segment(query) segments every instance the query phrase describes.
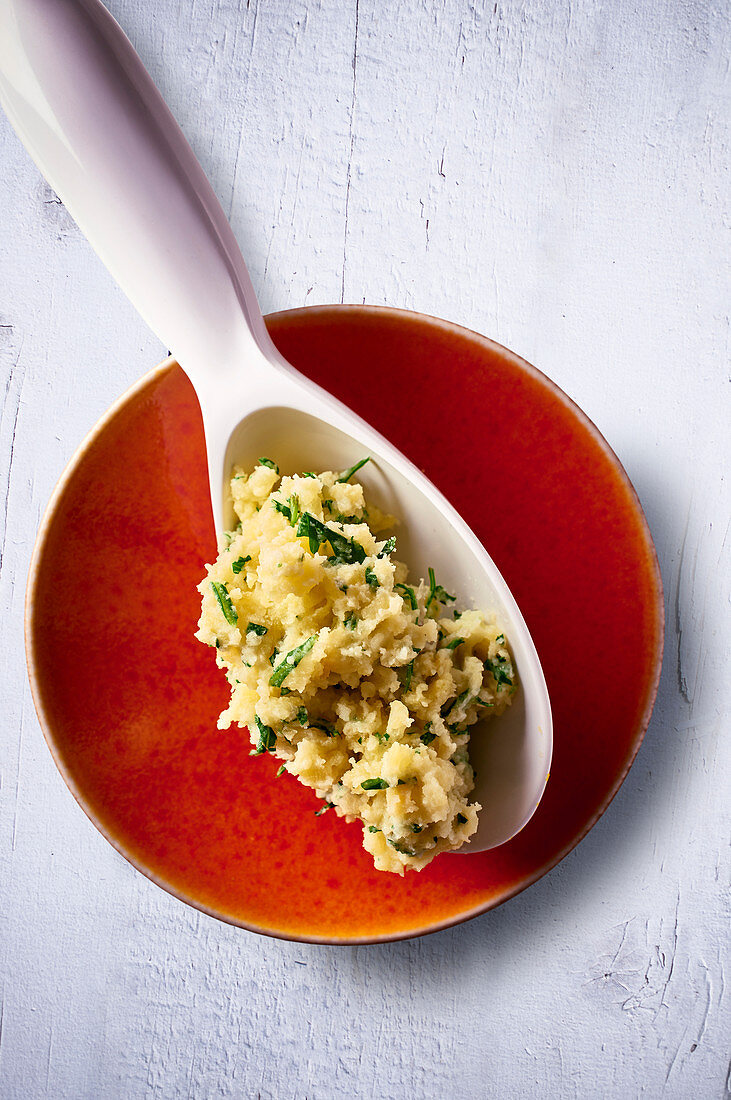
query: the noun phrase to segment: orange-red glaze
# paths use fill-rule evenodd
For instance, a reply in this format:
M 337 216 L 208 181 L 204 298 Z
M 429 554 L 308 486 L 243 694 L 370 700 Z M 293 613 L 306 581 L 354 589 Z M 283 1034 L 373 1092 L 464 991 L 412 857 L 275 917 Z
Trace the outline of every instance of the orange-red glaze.
M 215 728 L 229 691 L 210 651 L 192 638 L 200 610 L 196 585 L 215 554 L 201 424 L 195 395 L 178 367 L 157 376 L 122 408 L 82 457 L 60 500 L 41 553 L 31 634 L 41 702 L 57 757 L 82 804 L 132 860 L 191 901 L 231 919 L 286 935 L 318 938 L 377 937 L 422 930 L 497 903 L 540 875 L 577 841 L 617 787 L 636 750 L 652 699 L 661 651 L 661 603 L 654 555 L 638 504 L 621 471 L 581 416 L 543 378 L 472 335 L 407 314 L 332 307 L 274 316 L 268 324 L 284 356 L 367 418 L 430 475 L 482 538 L 518 600 L 542 658 L 553 706 L 556 740 L 551 779 L 536 816 L 516 839 L 495 851 L 467 857 L 442 856 L 422 872 L 399 877 L 377 872 L 361 847 L 360 829 L 329 814 L 315 818 L 316 797 L 288 775 L 276 780 L 274 758 L 250 756 L 247 732 Z

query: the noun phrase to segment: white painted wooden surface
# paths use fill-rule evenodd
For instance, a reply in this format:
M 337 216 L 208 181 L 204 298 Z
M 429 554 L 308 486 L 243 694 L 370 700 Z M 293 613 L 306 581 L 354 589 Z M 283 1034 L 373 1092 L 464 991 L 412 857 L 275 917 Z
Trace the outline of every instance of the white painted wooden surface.
M 96 417 L 163 352 L 115 287 L 0 117 L 0 367 L 3 377 L 2 693 L 0 755 L 0 1094 L 3 1098 L 234 1097 L 310 1098 L 721 1097 L 728 1094 L 729 795 L 728 656 L 728 349 L 728 20 L 721 0 L 556 0 L 402 0 L 113 0 L 110 5 L 140 51 L 209 172 L 239 236 L 265 310 L 339 300 L 394 304 L 441 315 L 491 335 L 537 364 L 583 406 L 618 452 L 641 496 L 658 548 L 669 605 L 666 661 L 655 715 L 639 758 L 612 808 L 578 849 L 543 881 L 493 914 L 424 940 L 370 948 L 323 948 L 280 943 L 231 929 L 190 911 L 134 872 L 93 829 L 64 787 L 40 734 L 25 679 L 21 630 L 24 583 L 34 532 L 55 480 Z

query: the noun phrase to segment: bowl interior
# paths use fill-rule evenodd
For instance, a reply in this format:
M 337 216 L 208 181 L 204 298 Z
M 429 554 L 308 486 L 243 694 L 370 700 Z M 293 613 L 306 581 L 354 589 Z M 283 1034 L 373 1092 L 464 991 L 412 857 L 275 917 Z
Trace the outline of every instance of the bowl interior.
M 66 782 L 91 819 L 132 863 L 178 897 L 222 918 L 270 934 L 328 942 L 359 942 L 419 934 L 459 921 L 500 903 L 547 871 L 581 838 L 614 796 L 639 746 L 654 700 L 662 652 L 662 594 L 656 559 L 641 507 L 619 463 L 588 419 L 544 376 L 504 349 L 464 329 L 418 315 L 370 307 L 314 307 L 269 317 L 272 336 L 285 357 L 367 419 L 428 474 L 481 538 L 519 602 L 543 664 L 554 711 L 554 755 L 550 782 L 535 817 L 513 841 L 487 853 L 438 857 L 425 871 L 402 878 L 375 872 L 360 844 L 360 830 L 328 814 L 315 818 L 316 796 L 287 775 L 275 780 L 275 760 L 251 756 L 245 730 L 217 731 L 216 719 L 227 699 L 227 686 L 208 650 L 192 638 L 200 610 L 196 585 L 215 554 L 201 422 L 196 397 L 182 371 L 170 361 L 149 374 L 113 408 L 77 453 L 54 495 L 39 536 L 29 584 L 27 635 L 32 686 L 44 732 Z

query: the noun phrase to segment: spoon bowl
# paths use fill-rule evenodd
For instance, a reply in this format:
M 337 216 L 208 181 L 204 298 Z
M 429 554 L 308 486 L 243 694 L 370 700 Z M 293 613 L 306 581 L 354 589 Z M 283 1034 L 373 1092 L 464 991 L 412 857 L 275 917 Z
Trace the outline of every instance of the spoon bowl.
M 341 405 L 344 428 L 337 427 L 339 409 L 327 420 L 303 408 L 320 406 L 320 393 L 308 387 L 297 395 L 299 404 L 261 407 L 242 419 L 229 437 L 221 469 L 226 478 L 235 462 L 251 469 L 261 454 L 271 454 L 285 474 L 310 469 L 345 470 L 367 454 L 372 461 L 357 474 L 369 497 L 383 511 L 405 520 L 396 527 L 398 555 L 409 567 L 411 577 L 422 579 L 431 565 L 447 590 L 459 593 L 460 604 L 494 611 L 505 627 L 511 643 L 521 687 L 513 703 L 499 719 L 479 722 L 471 728 L 470 758 L 476 773 L 475 798 L 481 803 L 478 830 L 460 852 L 482 851 L 506 842 L 524 826 L 535 811 L 547 782 L 551 755 L 551 714 L 543 675 L 530 635 L 510 590 L 479 540 L 431 482 L 384 438 Z M 230 503 L 224 509 L 224 526 L 234 526 Z
M 498 722 L 472 728 L 471 757 L 477 773 L 476 797 L 483 807 L 478 831 L 464 851 L 479 851 L 504 843 L 527 823 L 539 802 L 547 780 L 552 748 L 551 710 L 543 674 L 530 634 L 506 583 L 478 539 L 433 484 L 380 434 L 322 389 L 303 377 L 281 357 L 268 335 L 240 250 L 211 186 L 185 138 L 130 43 L 99 0 L 7 0 L 0 9 L 0 98 L 12 124 L 47 178 L 115 278 L 191 379 L 200 402 L 206 439 L 213 515 L 219 533 L 232 521 L 225 502 L 232 464 L 251 465 L 260 454 L 271 454 L 285 471 L 347 468 L 367 453 L 372 459 L 361 480 L 379 505 L 400 518 L 399 554 L 418 578 L 432 565 L 443 583 L 459 595 L 460 603 L 496 612 L 508 632 L 521 687 L 514 704 Z

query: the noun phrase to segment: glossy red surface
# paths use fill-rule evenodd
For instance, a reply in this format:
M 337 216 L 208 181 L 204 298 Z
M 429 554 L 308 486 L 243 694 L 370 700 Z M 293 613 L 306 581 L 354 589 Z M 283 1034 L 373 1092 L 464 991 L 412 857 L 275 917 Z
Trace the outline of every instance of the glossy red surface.
M 554 711 L 555 745 L 551 780 L 535 817 L 511 843 L 482 855 L 438 857 L 426 870 L 400 878 L 375 871 L 360 844 L 360 829 L 329 814 L 315 818 L 316 796 L 287 775 L 275 781 L 276 761 L 250 755 L 246 731 L 215 729 L 229 691 L 208 650 L 192 638 L 200 609 L 196 585 L 215 554 L 201 424 L 195 395 L 179 367 L 162 368 L 126 399 L 69 468 L 39 542 L 31 580 L 28 643 L 35 697 L 51 748 L 70 787 L 93 820 L 136 865 L 178 895 L 229 920 L 275 934 L 332 941 L 413 934 L 456 921 L 497 904 L 539 877 L 577 842 L 611 799 L 636 753 L 654 698 L 662 647 L 662 597 L 654 552 L 639 504 L 620 466 L 586 418 L 544 377 L 502 349 L 464 330 L 404 312 L 353 307 L 326 307 L 276 315 L 268 324 L 283 355 L 363 415 L 430 475 L 480 536 L 518 599 L 544 666 Z

